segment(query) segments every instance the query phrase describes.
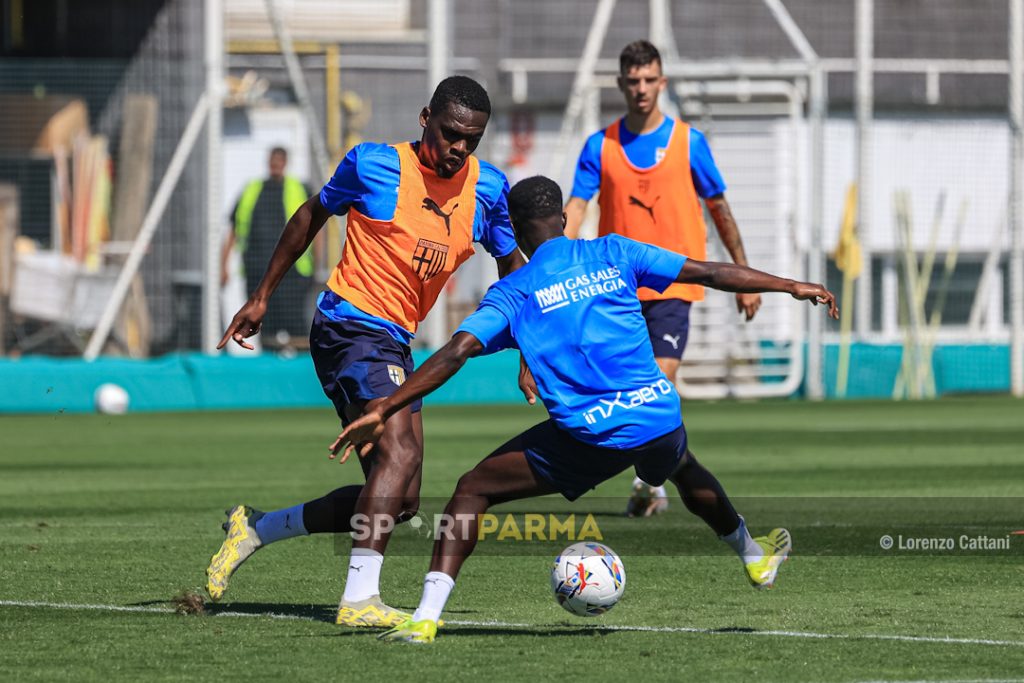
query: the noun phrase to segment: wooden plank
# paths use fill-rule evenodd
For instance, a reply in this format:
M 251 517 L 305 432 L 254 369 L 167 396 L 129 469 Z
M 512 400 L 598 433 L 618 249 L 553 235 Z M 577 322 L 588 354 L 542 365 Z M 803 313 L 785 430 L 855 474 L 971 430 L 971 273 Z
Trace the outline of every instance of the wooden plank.
M 24 94 L 0 94 L 0 143 L 0 152 L 9 156 L 50 156 L 55 146 L 60 145 L 67 147 L 79 136 L 89 134 L 88 113 L 84 102 L 74 97 L 62 95 L 48 95 L 40 98 Z
M 54 250 L 69 255 L 71 251 L 71 218 L 72 208 L 70 174 L 70 155 L 66 145 L 56 145 L 53 150 L 54 158 L 54 186 L 51 198 L 54 224 L 51 229 Z
M 10 294 L 13 277 L 14 243 L 19 231 L 19 220 L 18 216 L 19 202 L 18 187 L 12 184 L 0 183 L 0 356 L 5 355 L 6 323 L 8 312 L 8 298 Z
M 88 220 L 90 213 L 94 175 L 93 153 L 94 149 L 88 137 L 80 137 L 75 142 L 72 155 L 72 211 L 70 252 L 73 258 L 80 263 L 84 261 L 87 238 Z
M 129 95 L 125 97 L 123 120 L 119 145 L 119 163 L 116 174 L 111 232 L 113 241 L 132 241 L 138 233 L 150 198 L 153 169 L 153 156 L 157 123 L 158 104 L 155 97 L 148 95 Z
M 119 150 L 119 165 L 116 174 L 111 232 L 113 241 L 130 242 L 137 238 L 150 198 L 150 191 L 153 172 L 153 153 L 158 120 L 158 103 L 155 97 L 147 95 L 128 95 L 125 99 Z M 151 323 L 142 275 L 136 275 L 114 332 L 132 357 L 145 357 L 149 355 L 151 340 Z

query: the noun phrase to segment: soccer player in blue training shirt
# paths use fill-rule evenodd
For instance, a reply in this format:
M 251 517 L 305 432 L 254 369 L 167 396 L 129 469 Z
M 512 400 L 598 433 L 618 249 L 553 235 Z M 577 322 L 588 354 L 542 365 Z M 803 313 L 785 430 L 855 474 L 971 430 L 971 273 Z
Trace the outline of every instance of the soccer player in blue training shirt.
M 661 292 L 672 283 L 694 283 L 730 292 L 785 292 L 797 299 L 825 305 L 833 319 L 839 315 L 833 294 L 820 285 L 784 279 L 738 265 L 704 262 L 615 235 L 589 241 L 565 239 L 561 192 L 555 182 L 540 176 L 519 182 L 509 194 L 510 216 L 518 245 L 530 260 L 525 266 L 491 286 L 475 313 L 464 321 L 448 344 L 428 359 L 401 387 L 349 425 L 331 446 L 332 458 L 344 448 L 343 461 L 355 450 L 368 455 L 385 430 L 389 417 L 442 385 L 472 356 L 518 347 L 532 372 L 550 418 L 506 442 L 460 479 L 445 512 L 451 519 L 472 520 L 458 533 L 438 537 L 420 605 L 412 618 L 380 636 L 385 639 L 414 642 L 433 642 L 440 617 L 461 566 L 475 548 L 478 517 L 494 504 L 555 493 L 572 500 L 630 467 L 654 486 L 671 480 L 688 509 L 700 517 L 741 557 L 752 586 L 769 589 L 791 548 L 789 532 L 778 528 L 754 540 L 717 480 L 689 451 L 677 393 L 655 361 L 636 292 L 641 285 Z

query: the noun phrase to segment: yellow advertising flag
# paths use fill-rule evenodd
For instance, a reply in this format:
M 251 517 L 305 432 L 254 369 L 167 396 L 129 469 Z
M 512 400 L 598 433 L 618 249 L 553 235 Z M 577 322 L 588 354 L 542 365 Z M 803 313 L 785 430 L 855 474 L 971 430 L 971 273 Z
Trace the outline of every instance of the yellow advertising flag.
M 847 278 L 856 279 L 862 271 L 863 266 L 861 245 L 857 233 L 857 189 L 856 184 L 852 183 L 847 191 L 838 245 L 831 255 L 837 267 Z

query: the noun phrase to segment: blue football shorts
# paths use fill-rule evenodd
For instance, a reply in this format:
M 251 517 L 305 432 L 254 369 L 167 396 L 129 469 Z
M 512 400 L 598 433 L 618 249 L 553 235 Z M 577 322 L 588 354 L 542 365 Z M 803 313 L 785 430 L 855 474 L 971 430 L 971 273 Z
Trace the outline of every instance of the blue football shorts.
M 595 446 L 579 441 L 549 419 L 531 428 L 521 435 L 524 453 L 531 468 L 538 477 L 548 482 L 568 500 L 573 501 L 591 489 L 631 467 L 642 480 L 654 486 L 661 485 L 674 473 L 687 449 L 687 436 L 683 424 L 666 434 L 634 448 L 620 449 Z
M 647 324 L 648 331 L 655 357 L 681 359 L 687 343 L 689 327 L 690 302 L 678 299 L 641 301 L 642 314 Z
M 318 377 L 324 392 L 331 400 L 343 423 L 347 423 L 345 411 L 349 405 L 361 406 L 371 400 L 392 395 L 413 371 L 411 348 L 397 341 L 385 331 L 354 321 L 334 321 L 316 309 L 310 333 L 310 351 Z M 410 406 L 413 412 L 421 411 L 422 401 L 418 400 Z

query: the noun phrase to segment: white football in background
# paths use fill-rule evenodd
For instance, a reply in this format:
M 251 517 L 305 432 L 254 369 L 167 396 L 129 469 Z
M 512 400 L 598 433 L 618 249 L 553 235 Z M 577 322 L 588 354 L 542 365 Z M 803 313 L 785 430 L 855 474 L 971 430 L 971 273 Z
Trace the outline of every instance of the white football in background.
M 94 402 L 95 408 L 99 413 L 111 415 L 121 415 L 127 412 L 129 405 L 129 396 L 126 390 L 117 384 L 109 383 L 104 383 L 97 388 L 94 394 Z

